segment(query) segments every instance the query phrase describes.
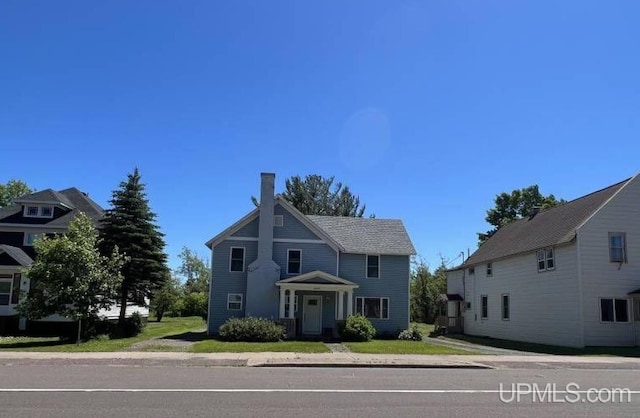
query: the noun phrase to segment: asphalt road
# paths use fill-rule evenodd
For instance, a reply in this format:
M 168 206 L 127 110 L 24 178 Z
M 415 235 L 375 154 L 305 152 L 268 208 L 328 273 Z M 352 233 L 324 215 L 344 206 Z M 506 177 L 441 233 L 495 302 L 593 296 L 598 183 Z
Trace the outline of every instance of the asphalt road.
M 164 366 L 142 367 L 99 365 L 20 364 L 0 366 L 0 417 L 213 417 L 238 417 L 245 416 L 268 417 L 423 417 L 427 416 L 478 417 L 518 417 L 543 416 L 610 417 L 640 416 L 640 377 L 637 370 L 512 369 L 508 370 L 331 368 L 256 368 Z M 635 391 L 630 397 L 616 395 L 616 401 L 590 403 L 585 392 L 591 388 L 628 388 Z M 557 391 L 554 398 L 549 394 L 542 400 L 526 393 L 527 386 L 521 386 L 520 403 L 511 389 L 511 383 L 526 385 L 538 384 L 541 391 L 548 384 L 555 383 Z M 583 392 L 568 394 L 565 390 L 567 383 L 576 383 L 569 389 Z

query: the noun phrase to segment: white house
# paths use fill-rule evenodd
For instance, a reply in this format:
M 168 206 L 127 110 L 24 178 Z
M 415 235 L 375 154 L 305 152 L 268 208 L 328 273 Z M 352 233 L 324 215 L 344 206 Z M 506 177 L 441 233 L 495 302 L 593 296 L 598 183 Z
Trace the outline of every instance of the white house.
M 462 324 L 464 334 L 536 343 L 576 347 L 593 346 L 640 346 L 640 175 L 566 203 L 515 221 L 501 228 L 460 266 L 447 272 L 448 314 L 450 324 Z

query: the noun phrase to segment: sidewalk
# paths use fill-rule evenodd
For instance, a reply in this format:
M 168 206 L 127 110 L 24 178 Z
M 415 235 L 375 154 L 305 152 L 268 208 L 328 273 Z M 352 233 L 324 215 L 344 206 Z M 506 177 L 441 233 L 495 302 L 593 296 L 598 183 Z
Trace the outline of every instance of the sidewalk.
M 0 365 L 31 364 L 72 364 L 145 365 L 160 366 L 164 364 L 192 366 L 304 367 L 381 367 L 410 368 L 465 368 L 472 369 L 515 368 L 616 368 L 640 370 L 640 358 L 584 356 L 526 355 L 409 355 L 387 354 L 327 353 L 317 354 L 282 352 L 242 353 L 216 353 L 204 354 L 173 352 L 109 352 L 59 353 L 37 352 L 0 352 Z

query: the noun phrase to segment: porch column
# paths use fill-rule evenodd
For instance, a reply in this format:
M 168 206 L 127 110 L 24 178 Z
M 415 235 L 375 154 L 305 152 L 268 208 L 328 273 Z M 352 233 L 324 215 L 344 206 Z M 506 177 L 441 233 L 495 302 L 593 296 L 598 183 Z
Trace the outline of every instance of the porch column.
M 338 319 L 343 321 L 344 317 L 344 291 L 338 291 L 338 297 L 336 301 L 338 305 Z
M 295 290 L 291 289 L 289 291 L 289 305 L 288 318 L 292 319 L 294 318 L 295 304 Z
M 353 290 L 351 290 L 347 292 L 347 316 L 353 315 Z
M 281 286 L 280 289 L 279 311 L 279 318 L 285 318 L 285 306 L 286 290 L 285 288 Z

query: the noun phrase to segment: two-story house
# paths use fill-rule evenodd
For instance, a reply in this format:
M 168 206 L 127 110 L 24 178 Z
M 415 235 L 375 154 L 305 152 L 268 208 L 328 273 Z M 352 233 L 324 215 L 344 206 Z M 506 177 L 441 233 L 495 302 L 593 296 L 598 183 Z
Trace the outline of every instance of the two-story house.
M 232 317 L 257 316 L 285 322 L 289 335 L 336 335 L 337 322 L 356 312 L 369 318 L 379 333 L 395 333 L 409 327 L 409 299 L 410 257 L 415 251 L 401 220 L 346 217 L 306 216 L 278 195 L 274 196 L 275 174 L 262 173 L 260 203 L 258 207 L 206 243 L 212 251 L 212 267 L 213 275 L 209 301 L 208 334 L 216 334 L 220 325 Z
M 449 324 L 463 324 L 465 334 L 545 344 L 577 347 L 592 346 L 631 346 L 640 344 L 640 176 L 629 179 L 555 207 L 537 212 L 503 226 L 459 267 L 447 272 Z
M 16 308 L 22 292 L 29 292 L 30 280 L 23 273 L 24 268 L 30 266 L 36 256 L 33 245 L 34 240 L 39 236 L 60 234 L 66 232 L 71 221 L 81 212 L 91 218 L 97 227 L 104 214 L 103 209 L 86 194 L 74 187 L 63 190 L 57 191 L 50 189 L 40 191 L 14 199 L 11 205 L 0 208 L 0 335 L 28 329 L 30 333 L 44 334 L 55 333 L 57 329 L 70 327 L 69 320 L 55 316 L 39 321 L 28 321 L 24 318 L 18 318 Z M 100 315 L 110 318 L 118 318 L 118 307 L 112 307 L 110 311 L 103 310 Z M 148 316 L 148 308 L 133 306 L 126 311 L 137 311 L 144 316 Z

